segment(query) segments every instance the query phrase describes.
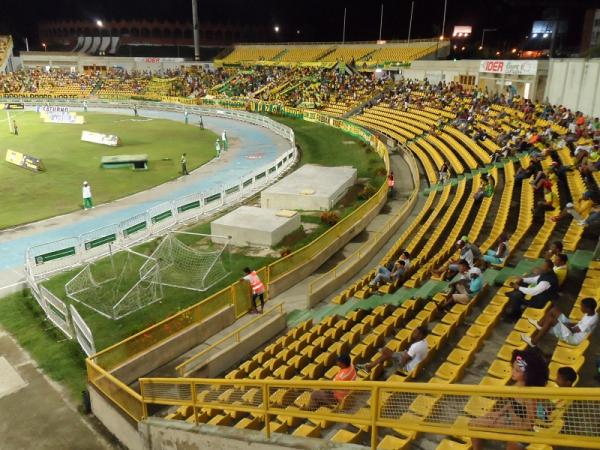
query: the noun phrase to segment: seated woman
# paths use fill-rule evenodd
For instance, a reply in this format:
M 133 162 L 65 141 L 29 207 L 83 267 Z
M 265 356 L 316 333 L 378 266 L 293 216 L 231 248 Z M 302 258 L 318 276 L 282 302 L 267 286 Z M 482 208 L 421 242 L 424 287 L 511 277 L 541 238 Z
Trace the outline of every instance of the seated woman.
M 318 407 L 338 403 L 338 404 L 351 392 L 348 390 L 314 390 L 311 394 L 309 403 L 307 409 L 312 411 L 317 409 Z M 338 356 L 336 363 L 340 369 L 332 380 L 337 382 L 350 381 L 355 381 L 357 378 L 357 374 L 355 369 L 351 362 L 350 354 L 342 354 Z
M 488 250 L 483 257 L 484 261 L 489 264 L 502 264 L 506 258 L 509 254 L 509 241 L 507 233 L 502 233 L 499 238 L 496 250 Z
M 483 416 L 470 421 L 469 426 L 473 428 L 482 428 L 495 433 L 501 433 L 500 429 L 533 431 L 537 415 L 539 400 L 533 399 L 508 398 L 498 401 L 494 409 Z M 525 350 L 514 350 L 512 357 L 512 370 L 511 377 L 515 387 L 545 386 L 549 377 L 548 364 L 536 349 L 527 349 Z M 520 450 L 526 448 L 527 444 L 516 442 L 506 442 L 505 450 Z M 472 438 L 472 450 L 484 450 L 484 440 L 479 438 Z

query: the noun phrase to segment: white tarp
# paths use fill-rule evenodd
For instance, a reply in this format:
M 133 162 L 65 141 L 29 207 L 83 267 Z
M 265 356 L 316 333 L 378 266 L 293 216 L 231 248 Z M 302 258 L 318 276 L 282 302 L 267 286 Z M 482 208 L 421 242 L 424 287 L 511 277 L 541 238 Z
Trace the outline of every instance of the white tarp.
M 83 130 L 81 140 L 87 142 L 95 143 L 110 146 L 119 146 L 119 138 L 115 135 L 110 135 L 88 131 Z

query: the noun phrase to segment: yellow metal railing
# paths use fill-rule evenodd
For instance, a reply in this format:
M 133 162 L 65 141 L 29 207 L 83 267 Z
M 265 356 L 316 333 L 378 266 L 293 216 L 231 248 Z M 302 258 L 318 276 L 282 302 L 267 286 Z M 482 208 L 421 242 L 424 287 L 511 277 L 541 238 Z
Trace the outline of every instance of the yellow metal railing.
M 207 359 L 217 351 L 222 351 L 226 348 L 232 347 L 236 344 L 240 343 L 243 334 L 253 331 L 252 328 L 256 323 L 264 321 L 271 316 L 275 316 L 278 314 L 283 314 L 283 303 L 266 310 L 254 319 L 222 338 L 195 354 L 180 364 L 175 369 L 180 376 L 187 376 L 195 370 L 201 365 L 202 361 Z
M 217 414 L 249 413 L 262 416 L 263 430 L 268 437 L 273 427 L 287 422 L 296 426 L 308 419 L 304 427 L 312 427 L 310 435 L 317 435 L 336 424 L 351 424 L 362 430 L 361 441 L 368 442 L 374 450 L 381 436 L 389 433 L 385 429 L 393 429 L 413 439 L 420 432 L 483 439 L 586 448 L 600 448 L 600 390 L 592 388 L 525 388 L 519 387 L 399 382 L 342 382 L 320 381 L 249 380 L 142 378 L 140 384 L 145 418 L 150 410 L 164 416 L 164 406 L 185 407 L 178 410 L 191 410 L 193 415 L 179 418 L 198 423 L 204 423 Z M 316 392 L 342 391 L 345 395 L 339 403 L 333 402 L 326 404 L 317 400 L 328 397 Z
M 247 283 L 238 281 L 198 303 L 94 355 L 87 360 L 88 381 L 99 389 L 119 407 L 135 420 L 139 420 L 139 409 L 142 403 L 136 392 L 112 376 L 110 372 L 135 356 L 144 352 L 172 336 L 206 319 L 227 306 L 233 305 L 235 309 L 235 317 L 239 318 L 248 312 L 250 304 L 250 291 Z M 387 186 L 384 182 L 377 193 L 333 227 L 306 246 L 266 267 L 256 271 L 266 285 L 267 295 L 274 275 L 280 277 L 300 267 L 333 244 L 368 214 L 381 205 L 387 194 Z M 390 165 L 386 146 L 374 136 L 359 126 L 311 112 L 309 120 L 323 122 L 353 134 L 370 143 L 384 161 L 386 171 L 389 171 Z

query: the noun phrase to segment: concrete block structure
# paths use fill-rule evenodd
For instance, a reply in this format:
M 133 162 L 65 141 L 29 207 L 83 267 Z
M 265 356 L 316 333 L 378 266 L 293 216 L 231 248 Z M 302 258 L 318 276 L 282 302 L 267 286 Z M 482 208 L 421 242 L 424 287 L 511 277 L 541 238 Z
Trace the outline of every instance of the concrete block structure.
M 356 183 L 357 177 L 357 170 L 350 166 L 330 167 L 307 164 L 261 192 L 261 208 L 283 208 L 297 210 L 330 210 L 347 193 L 348 189 Z
M 230 244 L 238 246 L 261 246 L 270 247 L 276 245 L 286 236 L 301 226 L 301 219 L 299 214 L 292 211 L 246 206 L 242 206 L 237 209 L 216 220 L 211 223 L 211 234 L 231 237 Z M 212 241 L 219 242 L 219 238 L 215 236 Z

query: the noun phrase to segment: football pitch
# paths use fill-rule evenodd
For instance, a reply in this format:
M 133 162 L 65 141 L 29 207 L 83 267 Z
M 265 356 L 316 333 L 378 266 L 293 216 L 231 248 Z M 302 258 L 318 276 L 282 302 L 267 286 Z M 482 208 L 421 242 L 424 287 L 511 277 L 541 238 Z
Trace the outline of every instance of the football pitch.
M 178 177 L 180 173 L 180 158 L 182 153 L 186 153 L 188 170 L 195 169 L 215 157 L 214 145 L 217 135 L 209 130 L 169 120 L 139 117 L 115 114 L 83 113 L 86 123 L 82 125 L 43 123 L 38 113 L 12 111 L 11 116 L 17 123 L 19 136 L 10 133 L 4 111 L 0 117 L 0 196 L 2 203 L 0 210 L 0 229 L 31 222 L 82 209 L 82 198 L 81 187 L 84 180 L 90 182 L 95 205 L 105 203 L 155 186 Z M 101 157 L 121 154 L 148 154 L 148 171 L 133 171 L 129 169 L 101 169 Z M 6 152 L 10 149 L 41 159 L 46 168 L 45 172 L 35 173 L 5 161 Z M 122 145 L 114 147 L 80 141 L 82 130 L 115 135 L 121 139 Z

